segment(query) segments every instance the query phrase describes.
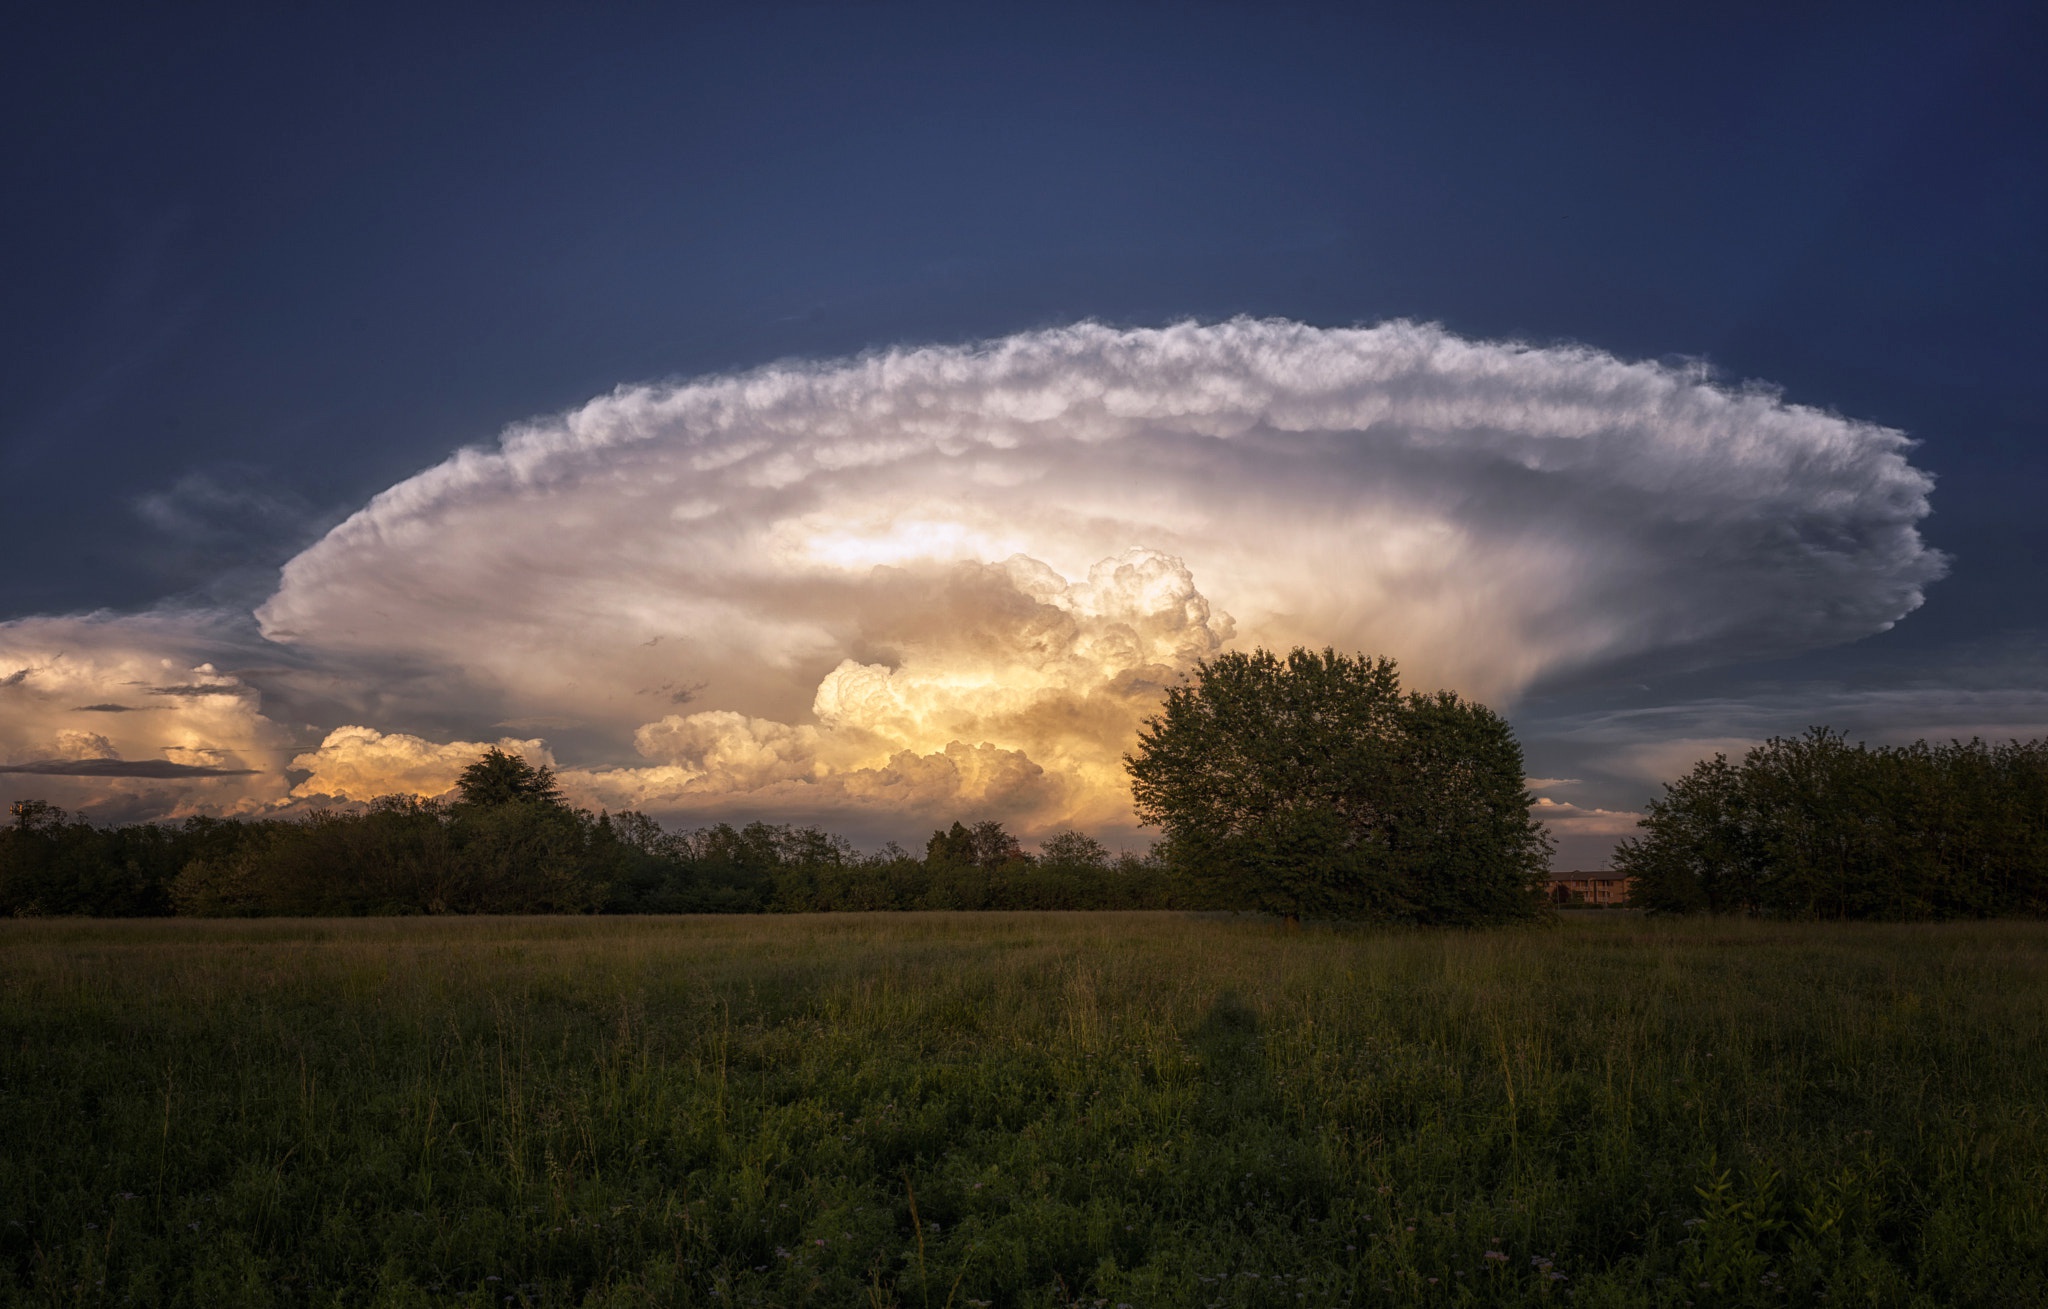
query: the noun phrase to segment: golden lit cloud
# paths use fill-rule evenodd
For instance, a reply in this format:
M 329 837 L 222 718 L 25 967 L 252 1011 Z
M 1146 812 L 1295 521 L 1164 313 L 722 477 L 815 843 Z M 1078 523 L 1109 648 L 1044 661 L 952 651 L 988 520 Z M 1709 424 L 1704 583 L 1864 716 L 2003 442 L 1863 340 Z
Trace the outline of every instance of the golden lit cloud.
M 492 747 L 517 755 L 538 766 L 551 766 L 554 762 L 543 741 L 505 738 L 494 742 L 458 741 L 437 743 L 402 733 L 384 734 L 368 727 L 349 725 L 333 730 L 316 750 L 294 757 L 290 768 L 310 774 L 291 793 L 297 799 L 369 800 L 382 795 L 402 793 L 435 798 L 452 792 L 463 769 Z
M 201 658 L 188 621 L 146 615 L 37 618 L 0 624 L 0 775 L 0 786 L 13 796 L 34 796 L 113 819 L 144 814 L 253 811 L 282 799 L 286 738 L 260 711 L 256 688 Z M 93 771 L 64 770 L 61 764 L 95 764 Z
M 285 567 L 250 648 L 287 653 L 290 671 L 249 676 L 234 724 L 166 736 L 178 716 L 120 715 L 131 740 L 83 712 L 27 719 L 0 744 L 13 751 L 100 748 L 59 731 L 105 734 L 113 750 L 230 749 L 229 736 L 281 741 L 257 706 L 323 745 L 276 757 L 247 795 L 281 800 L 283 763 L 310 771 L 293 796 L 441 789 L 501 723 L 548 723 L 522 750 L 556 752 L 572 795 L 664 813 L 901 819 L 1003 814 L 1027 829 L 1129 820 L 1119 760 L 1162 688 L 1226 645 L 1328 645 L 1396 656 L 1411 686 L 1450 686 L 1503 706 L 1537 683 L 1645 664 L 1690 665 L 1812 648 L 1881 630 L 1915 607 L 1944 563 L 1918 536 L 1931 480 L 1908 463 L 1902 435 L 1666 365 L 1627 362 L 1591 349 L 1474 342 L 1412 322 L 1341 331 L 1242 319 L 1130 332 L 1088 323 L 961 347 L 908 348 L 667 385 L 625 387 L 566 414 L 529 423 L 388 489 Z M 80 706 L 121 698 L 105 677 L 66 693 Z

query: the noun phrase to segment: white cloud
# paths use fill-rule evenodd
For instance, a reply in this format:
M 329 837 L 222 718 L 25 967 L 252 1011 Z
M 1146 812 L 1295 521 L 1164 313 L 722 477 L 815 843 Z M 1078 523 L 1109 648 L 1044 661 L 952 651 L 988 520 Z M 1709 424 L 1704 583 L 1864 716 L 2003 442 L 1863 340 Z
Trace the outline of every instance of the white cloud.
M 439 743 L 403 733 L 386 734 L 367 727 L 351 725 L 332 730 L 317 749 L 294 757 L 290 767 L 311 774 L 292 791 L 294 799 L 309 800 L 324 798 L 361 801 L 401 792 L 435 798 L 453 791 L 462 770 L 491 747 L 522 757 L 536 766 L 552 766 L 554 761 L 543 741 L 506 738 L 495 742 L 461 741 Z
M 1033 824 L 1126 819 L 1118 758 L 1164 685 L 1227 643 L 1331 646 L 1396 656 L 1411 686 L 1447 685 L 1502 705 L 1535 683 L 1650 662 L 1676 666 L 1797 651 L 1879 631 L 1916 607 L 1943 562 L 1918 536 L 1931 480 L 1908 463 L 1902 435 L 1661 364 L 1622 361 L 1592 349 L 1475 342 L 1410 322 L 1341 330 L 1242 320 L 1135 332 L 1085 324 L 962 347 L 914 348 L 611 393 L 567 414 L 527 424 L 392 487 L 289 563 L 258 621 L 302 666 L 290 700 L 328 725 L 369 724 L 299 757 L 323 795 L 435 785 L 488 724 L 546 722 L 573 792 L 680 814 L 745 803 L 784 813 L 979 806 Z M 113 729 L 51 719 L 36 731 Z

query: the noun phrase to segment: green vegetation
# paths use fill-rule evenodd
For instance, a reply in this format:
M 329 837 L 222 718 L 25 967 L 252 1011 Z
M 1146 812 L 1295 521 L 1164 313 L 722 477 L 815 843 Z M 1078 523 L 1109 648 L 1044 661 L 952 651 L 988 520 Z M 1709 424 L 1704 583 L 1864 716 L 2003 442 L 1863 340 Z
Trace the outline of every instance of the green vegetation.
M 1990 746 L 1980 741 L 1869 748 L 1818 727 L 1803 737 L 1771 740 L 1734 765 L 1721 755 L 1700 763 L 1649 806 L 1644 837 L 1623 842 L 1614 866 L 1633 877 L 1632 903 L 1656 912 L 1747 913 L 1783 918 L 1923 919 L 2048 916 L 2048 740 Z
M 1154 858 L 1127 854 L 1113 858 L 1103 845 L 1075 831 L 1055 834 L 1037 855 L 1027 855 L 997 822 L 934 832 L 922 859 L 893 846 L 867 856 L 823 830 L 757 823 L 672 834 L 641 813 L 594 814 L 548 798 L 515 794 L 484 802 L 385 797 L 360 812 L 325 812 L 294 820 L 195 819 L 103 828 L 38 802 L 17 802 L 11 826 L 0 828 L 0 916 L 356 916 L 430 914 L 796 912 L 853 910 L 1170 908 L 1185 904 L 1186 896 Z
M 1495 932 L 1284 930 L 1274 923 L 1167 914 L 0 922 L 0 1303 L 250 1305 L 1304 1306 L 1384 1303 L 1638 1305 L 2039 1305 L 2048 1257 L 2048 928 L 2040 924 L 1826 925 L 1616 916 Z
M 1402 695 L 1393 662 L 1297 648 L 1283 659 L 1269 652 L 1227 653 L 1200 664 L 1190 684 L 1169 689 L 1160 714 L 1147 720 L 1128 766 L 1138 816 L 1163 829 L 1162 856 L 1202 905 L 1325 918 L 1458 924 L 1502 922 L 1539 916 L 1551 845 L 1531 813 L 1520 748 L 1505 719 L 1450 692 Z

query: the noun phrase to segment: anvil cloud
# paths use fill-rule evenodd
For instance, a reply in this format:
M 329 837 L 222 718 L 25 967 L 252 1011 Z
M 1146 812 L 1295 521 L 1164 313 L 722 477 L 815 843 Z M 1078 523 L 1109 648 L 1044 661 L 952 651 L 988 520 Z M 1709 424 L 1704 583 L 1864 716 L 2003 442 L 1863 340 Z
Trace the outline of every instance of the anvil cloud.
M 1326 645 L 1396 656 L 1410 685 L 1449 686 L 1505 707 L 1536 683 L 1788 653 L 1878 632 L 1915 608 L 1944 562 L 1918 535 L 1931 486 L 1900 432 L 1786 402 L 1770 389 L 1719 385 L 1701 368 L 1624 361 L 1586 347 L 1477 342 L 1412 322 L 1344 330 L 1240 319 L 1139 331 L 1084 324 L 961 347 L 908 348 L 612 393 L 565 415 L 524 425 L 392 487 L 287 564 L 257 623 L 302 673 L 267 693 L 302 710 L 305 669 L 328 681 L 327 722 L 291 756 L 298 800 L 444 788 L 470 747 L 496 740 L 559 763 L 579 799 L 673 814 L 947 817 L 997 814 L 1028 830 L 1129 821 L 1118 759 L 1163 687 L 1224 647 Z M 58 734 L 116 719 L 140 741 L 159 718 L 186 733 L 225 675 L 161 677 L 147 715 L 87 711 L 144 700 L 114 678 L 134 665 L 96 654 L 107 670 L 23 711 L 0 699 L 0 763 L 58 756 Z M 0 626 L 0 674 L 50 667 L 52 619 Z M 284 800 L 281 758 L 243 790 Z M 100 621 L 107 648 L 138 640 L 129 620 Z M 0 695 L 39 694 L 37 672 Z

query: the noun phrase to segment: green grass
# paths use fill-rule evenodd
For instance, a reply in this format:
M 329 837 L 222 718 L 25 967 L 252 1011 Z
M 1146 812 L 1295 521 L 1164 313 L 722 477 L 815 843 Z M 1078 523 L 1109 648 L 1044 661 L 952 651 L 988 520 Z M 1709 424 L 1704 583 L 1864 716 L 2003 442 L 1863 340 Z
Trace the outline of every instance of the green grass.
M 934 915 L 751 918 L 0 922 L 0 1302 L 40 1304 L 900 1305 L 1785 1304 L 2044 1304 L 2048 1284 L 2048 924 L 1776 925 L 1584 916 L 1547 928 L 1482 933 L 1338 932 L 1165 914 Z

